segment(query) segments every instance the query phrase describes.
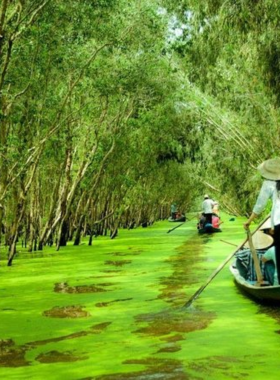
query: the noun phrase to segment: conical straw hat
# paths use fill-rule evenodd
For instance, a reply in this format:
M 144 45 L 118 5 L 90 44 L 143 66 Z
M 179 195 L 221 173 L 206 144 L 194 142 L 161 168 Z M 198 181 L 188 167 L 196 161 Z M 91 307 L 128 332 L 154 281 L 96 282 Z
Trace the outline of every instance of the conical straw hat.
M 273 180 L 280 180 L 280 158 L 278 157 L 279 158 L 275 158 L 264 161 L 263 163 L 258 166 L 258 169 L 262 176 L 263 177 L 266 179 Z
M 266 234 L 265 233 L 261 231 L 257 231 L 252 237 L 253 244 L 255 249 L 264 249 L 270 247 L 273 243 L 274 240 L 273 239 L 270 235 Z M 244 246 L 246 248 L 250 248 L 249 245 L 248 241 Z
M 270 229 L 271 227 L 271 218 L 269 217 L 266 221 L 260 228 L 260 230 Z

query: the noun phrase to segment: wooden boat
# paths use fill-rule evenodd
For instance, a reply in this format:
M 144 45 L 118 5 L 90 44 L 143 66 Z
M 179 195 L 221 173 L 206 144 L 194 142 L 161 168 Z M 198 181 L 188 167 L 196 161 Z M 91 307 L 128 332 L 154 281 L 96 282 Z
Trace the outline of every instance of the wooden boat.
M 203 215 L 200 219 L 197 225 L 198 231 L 201 234 L 207 233 L 211 233 L 222 232 L 222 231 L 220 228 L 220 219 L 218 215 L 214 214 L 213 213 L 212 219 L 212 223 L 206 223 L 205 225 L 205 219 L 203 219 Z
M 244 277 L 243 278 L 234 264 L 230 266 L 231 271 L 234 276 L 234 279 L 236 283 L 248 296 L 252 297 L 256 300 L 262 301 L 268 303 L 278 304 L 280 299 L 280 286 L 260 286 L 255 282 L 253 283 L 246 281 Z M 237 252 L 245 246 L 250 239 L 250 235 L 252 236 L 248 229 L 248 237 L 231 253 L 208 278 L 205 283 L 201 285 L 199 289 L 194 293 L 184 305 L 185 308 L 189 308 L 192 304 L 217 275 L 225 266 L 228 263 L 233 259 Z M 267 222 L 269 217 L 267 217 L 257 228 L 253 233 L 253 235 L 259 230 L 267 230 L 271 226 L 267 226 Z
M 259 286 L 256 281 L 252 283 L 244 279 L 240 274 L 237 268 L 233 264 L 230 266 L 230 270 L 234 277 L 235 282 L 239 289 L 245 294 L 256 300 L 266 303 L 280 304 L 280 285 L 274 286 L 269 285 L 263 286 Z
M 213 225 L 209 223 L 205 225 L 203 226 L 205 227 L 202 227 L 198 228 L 198 231 L 200 234 L 209 233 L 221 232 L 223 231 L 219 228 L 213 227 Z
M 174 219 L 171 217 L 168 218 L 168 221 L 171 222 L 184 222 L 186 221 L 186 217 L 187 216 L 183 215 L 179 217 Z
M 280 304 L 280 285 L 271 285 L 268 281 L 267 282 L 265 276 L 263 284 L 260 284 L 252 275 L 250 279 L 245 279 L 241 274 L 236 264 L 236 260 L 230 265 L 230 270 L 234 278 L 235 283 L 241 291 L 243 293 L 253 299 L 262 302 L 260 303 L 275 304 Z M 260 224 L 256 231 L 254 233 L 258 231 L 265 231 L 269 222 L 269 216 L 264 222 Z M 239 247 L 238 251 L 235 251 L 235 256 L 241 247 L 242 249 L 245 245 L 244 243 L 243 246 Z

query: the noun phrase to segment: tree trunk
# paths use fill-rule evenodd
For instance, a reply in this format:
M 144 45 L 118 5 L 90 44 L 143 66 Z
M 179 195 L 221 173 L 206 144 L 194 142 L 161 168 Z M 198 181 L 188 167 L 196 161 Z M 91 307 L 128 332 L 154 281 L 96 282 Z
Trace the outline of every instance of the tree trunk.
M 89 240 L 88 245 L 91 246 L 92 246 L 93 235 L 93 231 L 90 231 Z
M 58 246 L 66 246 L 67 244 L 69 234 L 68 223 L 69 222 L 63 221 L 62 227 L 61 228 L 61 232 L 58 238 Z
M 80 218 L 79 222 L 77 227 L 76 234 L 74 242 L 75 247 L 76 246 L 80 244 L 81 237 L 81 233 L 82 229 L 85 219 L 85 215 L 82 215 Z

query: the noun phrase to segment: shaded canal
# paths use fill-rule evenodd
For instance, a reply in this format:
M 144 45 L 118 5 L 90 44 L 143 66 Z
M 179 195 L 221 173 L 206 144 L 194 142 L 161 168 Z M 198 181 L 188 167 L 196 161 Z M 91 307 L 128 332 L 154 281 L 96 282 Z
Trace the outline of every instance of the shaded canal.
M 20 252 L 12 268 L 4 267 L 3 261 L 0 270 L 0 294 L 1 298 L 0 317 L 0 376 L 4 379 L 117 380 L 122 379 L 140 380 L 165 379 L 268 379 L 273 380 L 279 377 L 280 325 L 280 308 L 259 305 L 238 292 L 227 266 L 211 282 L 190 308 L 183 308 L 185 303 L 229 254 L 245 237 L 242 228 L 242 220 L 231 220 L 225 215 L 222 234 L 203 236 L 197 234 L 194 221 L 188 222 L 169 234 L 170 222 L 160 222 L 149 228 L 124 231 L 114 240 L 98 237 L 91 248 L 85 243 L 79 247 L 68 246 L 57 254 L 50 247 L 40 256 Z

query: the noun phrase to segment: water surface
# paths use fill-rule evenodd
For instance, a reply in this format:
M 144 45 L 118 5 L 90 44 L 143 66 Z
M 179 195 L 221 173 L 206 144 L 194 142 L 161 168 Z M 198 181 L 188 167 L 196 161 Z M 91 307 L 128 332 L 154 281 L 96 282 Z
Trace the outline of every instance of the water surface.
M 57 379 L 61 380 L 158 379 L 205 379 L 209 380 L 230 379 L 266 379 L 275 380 L 279 378 L 280 322 L 279 308 L 262 306 L 238 292 L 227 265 L 193 303 L 189 308 L 182 307 L 186 302 L 235 248 L 231 244 L 239 245 L 245 237 L 242 227 L 242 220 L 224 215 L 223 233 L 202 237 L 196 232 L 196 220 L 188 222 L 171 232 L 167 233 L 174 224 L 166 221 L 157 223 L 151 227 L 120 231 L 119 236 L 113 240 L 99 236 L 89 248 L 86 239 L 80 247 L 68 246 L 56 253 L 54 248 L 47 248 L 43 254 L 19 252 L 12 267 L 6 267 L 3 261 L 0 270 L 0 376 L 4 379 Z

